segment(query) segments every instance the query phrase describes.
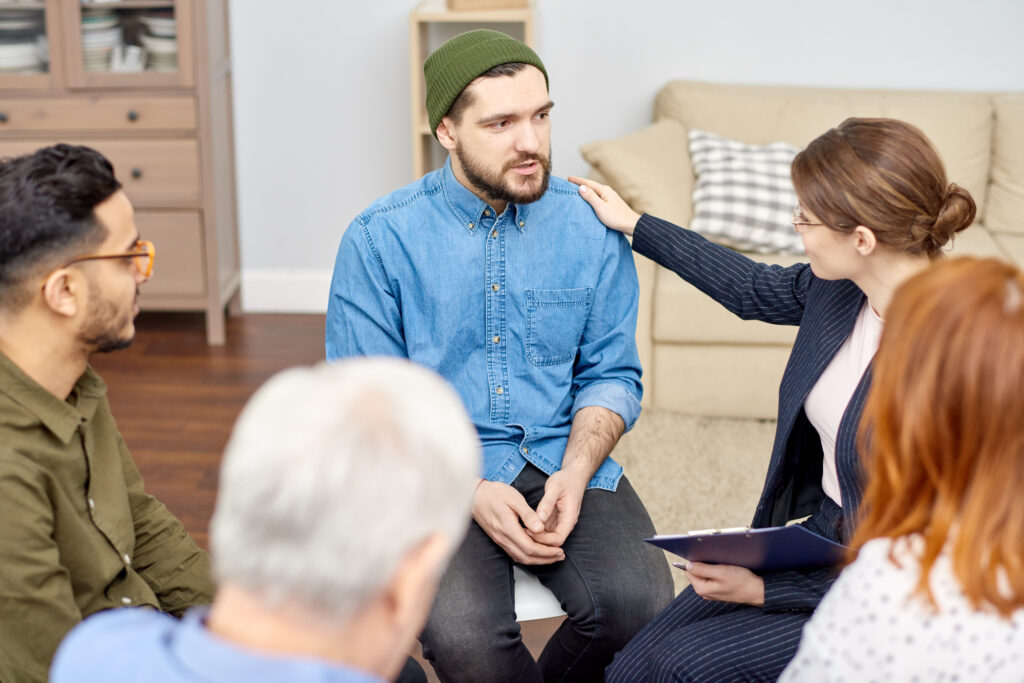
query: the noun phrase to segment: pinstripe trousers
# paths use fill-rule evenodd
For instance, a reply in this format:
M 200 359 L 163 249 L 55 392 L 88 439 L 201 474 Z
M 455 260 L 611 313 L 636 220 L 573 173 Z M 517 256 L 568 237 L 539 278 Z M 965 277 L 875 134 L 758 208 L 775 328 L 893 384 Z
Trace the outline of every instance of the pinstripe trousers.
M 605 674 L 608 683 L 710 682 L 717 683 L 775 681 L 796 652 L 804 625 L 812 614 L 812 610 L 770 612 L 760 607 L 706 600 L 688 586 L 674 601 L 632 639 L 616 656 Z M 840 540 L 842 509 L 826 496 L 819 511 L 803 523 L 807 528 L 833 540 Z

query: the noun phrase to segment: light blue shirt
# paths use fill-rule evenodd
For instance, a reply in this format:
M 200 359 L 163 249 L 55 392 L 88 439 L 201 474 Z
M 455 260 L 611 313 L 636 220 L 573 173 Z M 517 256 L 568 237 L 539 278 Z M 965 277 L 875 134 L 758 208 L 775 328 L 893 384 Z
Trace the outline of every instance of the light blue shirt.
M 332 359 L 362 355 L 404 356 L 443 375 L 458 391 L 481 437 L 484 457 L 482 477 L 510 484 L 529 462 L 550 475 L 560 468 L 574 415 L 583 407 L 600 406 L 619 414 L 629 430 L 640 414 L 641 374 L 635 339 L 639 287 L 630 248 L 622 234 L 605 229 L 571 183 L 552 176 L 547 194 L 533 204 L 509 204 L 500 216 L 454 177 L 449 160 L 444 167 L 376 201 L 352 222 L 341 241 L 332 281 L 326 327 L 326 357 Z M 623 469 L 608 457 L 595 474 L 589 486 L 615 490 Z
M 180 621 L 162 612 L 145 608 L 119 608 L 90 616 L 73 629 L 58 648 L 50 673 L 50 683 L 182 683 L 191 682 L 214 683 L 237 683 L 243 681 L 259 681 L 263 683 L 382 683 L 382 679 L 344 665 L 307 657 L 270 655 L 243 648 L 210 633 L 203 624 L 207 608 L 194 608 Z

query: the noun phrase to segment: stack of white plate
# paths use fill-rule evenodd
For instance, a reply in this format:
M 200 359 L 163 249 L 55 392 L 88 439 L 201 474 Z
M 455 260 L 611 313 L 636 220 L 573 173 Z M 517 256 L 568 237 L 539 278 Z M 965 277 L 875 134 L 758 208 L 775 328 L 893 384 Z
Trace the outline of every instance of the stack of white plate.
M 111 54 L 115 46 L 123 44 L 123 35 L 120 15 L 111 9 L 82 8 L 82 40 L 84 68 L 88 71 L 109 71 Z
M 19 10 L 0 10 L 0 36 L 5 39 L 28 34 L 33 37 L 38 33 L 43 31 L 44 23 L 44 16 L 42 11 L 17 9 Z
M 0 73 L 36 73 L 44 71 L 44 61 L 37 46 L 37 37 L 45 32 L 44 25 L 44 17 L 42 12 L 30 10 L 0 10 Z
M 147 69 L 162 72 L 172 72 L 177 70 L 178 64 L 178 47 L 176 21 L 172 11 L 156 10 L 142 15 L 139 20 L 146 26 L 146 33 L 139 37 L 147 53 Z

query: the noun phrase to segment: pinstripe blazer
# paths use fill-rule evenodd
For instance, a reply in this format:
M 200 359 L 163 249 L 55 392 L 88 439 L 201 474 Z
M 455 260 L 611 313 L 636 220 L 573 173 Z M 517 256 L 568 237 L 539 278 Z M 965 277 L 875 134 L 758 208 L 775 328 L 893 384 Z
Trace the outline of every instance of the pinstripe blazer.
M 780 385 L 776 434 L 765 483 L 751 526 L 759 527 L 776 525 L 817 512 L 825 495 L 821 486 L 823 455 L 820 438 L 806 417 L 802 403 L 850 333 L 866 298 L 862 291 L 849 280 L 828 281 L 815 277 L 806 263 L 787 267 L 762 264 L 714 243 L 691 231 L 645 214 L 637 225 L 633 240 L 633 250 L 672 270 L 739 317 L 800 327 Z M 862 491 L 862 474 L 855 444 L 857 428 L 871 377 L 870 367 L 863 375 L 843 415 L 836 438 L 836 464 L 843 504 L 840 540 L 847 542 L 854 525 Z M 779 609 L 812 609 L 831 582 L 831 571 L 781 572 L 766 578 L 766 610 L 774 601 Z

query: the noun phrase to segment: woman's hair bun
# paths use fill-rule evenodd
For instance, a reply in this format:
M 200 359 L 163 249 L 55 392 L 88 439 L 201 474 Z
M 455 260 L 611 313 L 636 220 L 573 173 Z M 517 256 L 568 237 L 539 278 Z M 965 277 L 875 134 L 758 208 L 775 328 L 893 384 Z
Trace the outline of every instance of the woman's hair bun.
M 973 223 L 976 216 L 976 205 L 970 193 L 965 189 L 954 183 L 949 183 L 943 202 L 935 221 L 936 238 L 944 234 L 947 240 L 955 233 L 965 229 Z
M 962 231 L 973 223 L 976 213 L 976 206 L 969 192 L 955 183 L 950 183 L 947 188 L 937 214 L 933 217 L 922 215 L 915 217 L 909 232 L 909 241 L 925 254 L 936 254 L 949 243 L 955 233 Z

